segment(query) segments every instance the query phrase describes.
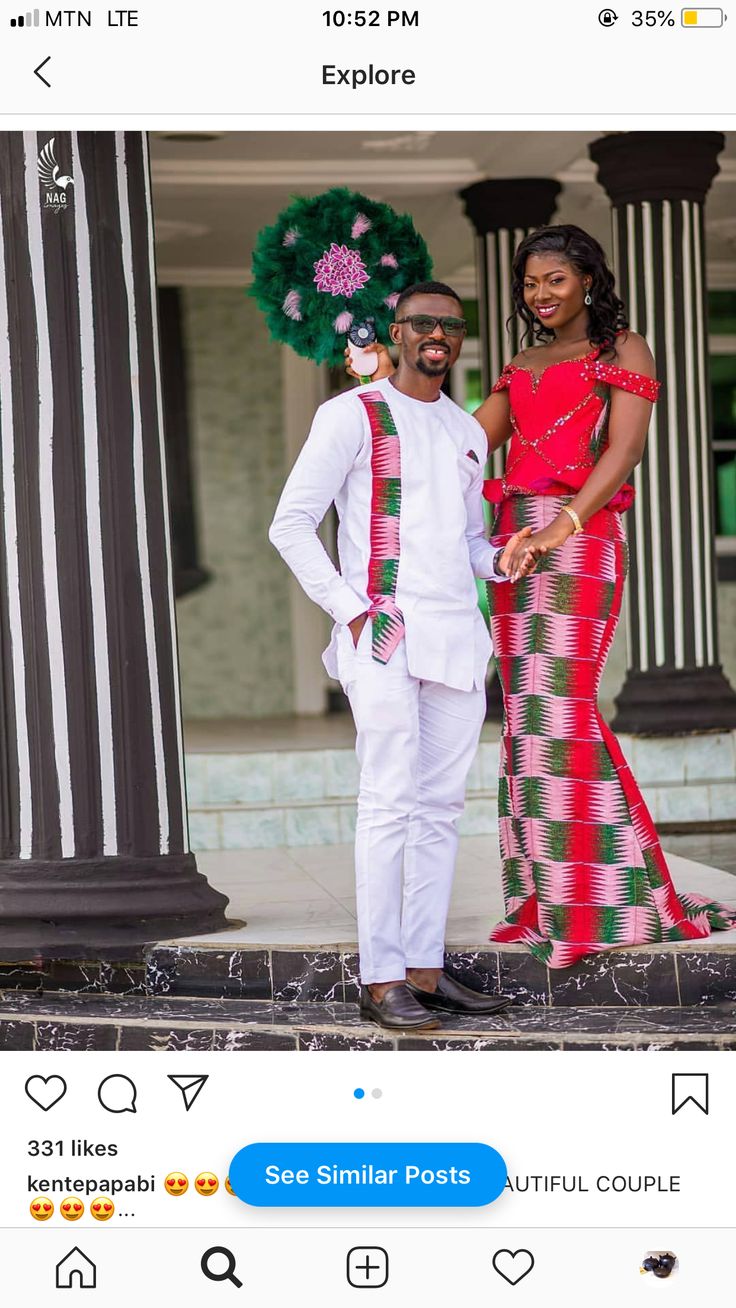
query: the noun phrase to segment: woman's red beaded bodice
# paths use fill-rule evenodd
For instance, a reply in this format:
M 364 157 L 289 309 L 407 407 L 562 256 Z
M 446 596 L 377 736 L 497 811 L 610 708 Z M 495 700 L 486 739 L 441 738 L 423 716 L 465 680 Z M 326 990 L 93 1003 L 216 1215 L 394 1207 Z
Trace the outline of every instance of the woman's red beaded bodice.
M 509 446 L 504 477 L 484 482 L 484 496 L 495 504 L 513 494 L 575 494 L 582 486 L 607 446 L 611 386 L 640 395 L 653 403 L 657 398 L 660 386 L 656 380 L 601 360 L 596 348 L 583 358 L 557 361 L 536 374 L 529 368 L 512 364 L 506 365 L 492 392 L 508 389 L 513 433 Z M 634 488 L 625 483 L 609 503 L 608 508 L 623 512 L 633 501 Z

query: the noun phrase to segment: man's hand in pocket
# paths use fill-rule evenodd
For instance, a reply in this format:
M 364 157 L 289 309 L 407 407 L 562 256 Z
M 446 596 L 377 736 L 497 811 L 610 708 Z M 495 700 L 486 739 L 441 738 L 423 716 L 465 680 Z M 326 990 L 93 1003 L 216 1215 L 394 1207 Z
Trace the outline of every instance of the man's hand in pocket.
M 354 646 L 356 649 L 363 629 L 368 618 L 368 613 L 365 612 L 351 621 L 348 625 L 353 641 Z

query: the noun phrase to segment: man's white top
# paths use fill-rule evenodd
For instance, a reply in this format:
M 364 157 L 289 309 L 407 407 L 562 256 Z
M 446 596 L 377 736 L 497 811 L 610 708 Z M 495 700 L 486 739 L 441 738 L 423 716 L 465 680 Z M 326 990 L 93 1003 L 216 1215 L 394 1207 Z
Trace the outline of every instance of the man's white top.
M 401 463 L 400 554 L 395 599 L 404 617 L 408 669 L 412 676 L 466 691 L 483 684 L 492 645 L 478 605 L 475 577 L 497 580 L 493 562 L 500 551 L 485 539 L 481 484 L 487 455 L 486 435 L 478 422 L 442 393 L 436 402 L 423 402 L 404 395 L 387 378 L 342 394 L 321 405 L 279 501 L 269 537 L 308 595 L 333 617 L 337 625 L 322 659 L 330 676 L 337 677 L 336 638 L 338 630 L 371 607 L 368 595 L 372 484 L 370 424 L 359 393 L 380 391 L 389 405 L 399 434 Z M 333 500 L 339 517 L 338 550 L 341 572 L 336 571 L 317 534 L 317 529 Z

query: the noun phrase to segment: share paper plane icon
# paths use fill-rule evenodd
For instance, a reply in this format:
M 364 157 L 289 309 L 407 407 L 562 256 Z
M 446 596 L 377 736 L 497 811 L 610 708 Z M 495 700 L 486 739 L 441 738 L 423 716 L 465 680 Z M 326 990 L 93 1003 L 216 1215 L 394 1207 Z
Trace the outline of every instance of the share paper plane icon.
M 182 1094 L 184 1100 L 186 1111 L 189 1111 L 197 1098 L 209 1077 L 206 1075 L 192 1076 L 180 1075 L 173 1075 L 169 1074 L 167 1078 L 178 1087 Z

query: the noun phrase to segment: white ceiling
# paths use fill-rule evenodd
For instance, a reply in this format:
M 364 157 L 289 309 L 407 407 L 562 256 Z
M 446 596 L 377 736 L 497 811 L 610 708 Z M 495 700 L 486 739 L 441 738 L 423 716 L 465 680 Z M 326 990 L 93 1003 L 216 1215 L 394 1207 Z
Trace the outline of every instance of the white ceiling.
M 564 183 L 555 218 L 580 224 L 610 246 L 610 206 L 588 157 L 587 145 L 601 133 L 569 132 L 340 132 L 192 134 L 185 140 L 179 134 L 151 133 L 151 147 L 159 281 L 171 285 L 239 285 L 248 282 L 251 251 L 259 228 L 273 221 L 292 195 L 315 194 L 334 185 L 347 185 L 412 214 L 433 255 L 436 275 L 467 293 L 473 285 L 473 238 L 457 192 L 464 186 L 485 177 L 552 176 Z M 736 134 L 731 134 L 721 157 L 722 171 L 706 203 L 707 253 L 712 283 L 736 281 Z

